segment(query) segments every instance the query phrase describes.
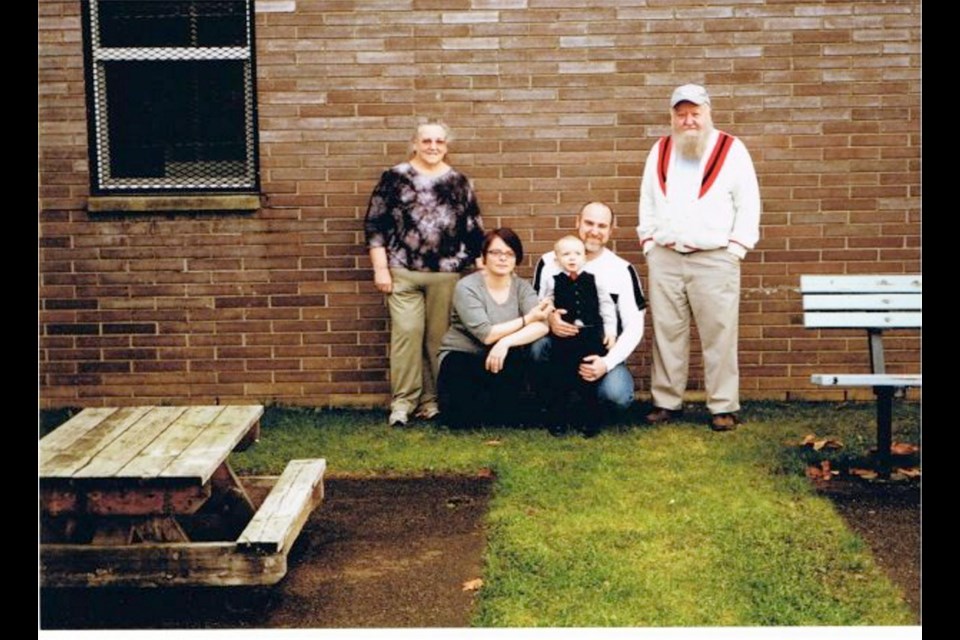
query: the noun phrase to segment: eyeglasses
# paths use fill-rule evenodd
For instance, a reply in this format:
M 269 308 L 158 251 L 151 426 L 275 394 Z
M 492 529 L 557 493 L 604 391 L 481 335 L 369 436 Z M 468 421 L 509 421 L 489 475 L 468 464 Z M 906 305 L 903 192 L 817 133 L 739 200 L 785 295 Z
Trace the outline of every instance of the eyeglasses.
M 496 258 L 500 258 L 515 259 L 516 255 L 513 251 L 507 250 L 492 249 L 487 251 L 487 255 L 492 256 Z

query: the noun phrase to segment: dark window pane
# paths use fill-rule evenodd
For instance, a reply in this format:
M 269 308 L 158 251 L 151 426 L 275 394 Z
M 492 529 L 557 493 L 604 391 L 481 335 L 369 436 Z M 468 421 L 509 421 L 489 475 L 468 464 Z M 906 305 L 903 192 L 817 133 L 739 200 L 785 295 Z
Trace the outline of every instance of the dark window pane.
M 110 173 L 113 178 L 243 176 L 247 162 L 247 140 L 244 67 L 243 61 L 185 61 L 175 62 L 104 62 L 106 76 Z
M 100 47 L 200 47 L 247 46 L 247 5 L 245 1 L 211 0 L 152 1 L 146 0 L 101 0 L 98 4 Z

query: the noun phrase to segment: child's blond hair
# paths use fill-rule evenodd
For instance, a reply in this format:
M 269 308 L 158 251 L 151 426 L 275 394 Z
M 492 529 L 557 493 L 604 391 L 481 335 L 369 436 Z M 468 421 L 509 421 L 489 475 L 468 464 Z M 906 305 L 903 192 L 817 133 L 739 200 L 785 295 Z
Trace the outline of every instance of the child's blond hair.
M 578 243 L 585 248 L 583 241 L 578 237 L 569 233 L 568 235 L 563 236 L 556 241 L 554 245 L 554 253 L 559 254 L 561 244 L 564 242 L 574 241 Z

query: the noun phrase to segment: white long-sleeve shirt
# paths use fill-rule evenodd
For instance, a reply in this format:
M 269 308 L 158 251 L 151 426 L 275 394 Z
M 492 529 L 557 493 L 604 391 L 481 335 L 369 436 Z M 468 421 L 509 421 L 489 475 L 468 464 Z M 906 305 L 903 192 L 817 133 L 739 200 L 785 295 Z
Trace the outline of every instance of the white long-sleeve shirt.
M 739 139 L 731 137 L 729 150 L 719 171 L 714 171 L 713 181 L 703 194 L 679 178 L 679 155 L 674 148 L 664 164 L 666 181 L 661 185 L 660 166 L 660 149 L 666 138 L 659 140 L 650 151 L 644 170 L 641 186 L 638 233 L 644 255 L 656 244 L 683 252 L 724 248 L 743 259 L 748 249 L 753 249 L 759 237 L 759 225 L 761 206 L 758 182 L 752 160 L 745 146 Z M 700 176 L 707 175 L 720 132 L 715 130 L 708 141 L 707 150 L 700 162 Z

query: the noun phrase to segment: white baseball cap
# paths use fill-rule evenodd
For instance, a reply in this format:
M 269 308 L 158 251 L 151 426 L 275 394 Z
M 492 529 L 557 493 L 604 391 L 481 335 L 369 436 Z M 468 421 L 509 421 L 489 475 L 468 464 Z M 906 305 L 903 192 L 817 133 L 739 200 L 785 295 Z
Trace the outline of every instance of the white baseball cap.
M 697 105 L 710 105 L 710 98 L 705 88 L 699 85 L 693 84 L 686 84 L 676 88 L 673 93 L 671 99 L 671 109 L 681 102 L 690 102 Z

